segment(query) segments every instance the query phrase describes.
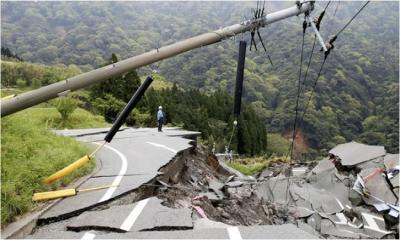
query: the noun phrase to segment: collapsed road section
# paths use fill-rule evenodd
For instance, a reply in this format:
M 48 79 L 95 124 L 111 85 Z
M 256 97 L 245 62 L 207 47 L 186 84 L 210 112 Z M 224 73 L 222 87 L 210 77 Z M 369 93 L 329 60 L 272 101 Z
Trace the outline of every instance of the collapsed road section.
M 38 220 L 39 224 L 28 238 L 67 238 L 82 239 L 105 238 L 111 239 L 120 238 L 224 239 L 239 239 L 264 238 L 268 239 L 351 238 L 398 238 L 398 214 L 398 183 L 398 170 L 398 155 L 388 155 L 384 150 L 352 142 L 331 150 L 330 157 L 312 165 L 291 167 L 283 163 L 278 163 L 266 169 L 257 176 L 245 176 L 228 167 L 203 146 L 188 145 L 189 141 L 182 138 L 169 138 L 167 142 L 162 141 L 165 135 L 143 131 L 140 138 L 140 130 L 132 136 L 132 129 L 126 129 L 119 134 L 119 139 L 126 139 L 131 147 L 135 139 L 153 148 L 145 150 L 151 152 L 158 148 L 164 150 L 164 154 L 170 153 L 169 160 L 153 171 L 153 176 L 137 181 L 137 169 L 125 172 L 128 181 L 120 183 L 124 190 L 116 190 L 109 199 L 71 212 L 65 201 L 79 202 L 74 197 L 65 199 Z M 95 134 L 84 135 L 87 141 L 96 141 L 100 137 Z M 103 179 L 111 172 L 96 173 L 93 179 Z M 181 141 L 181 150 L 174 152 L 172 142 Z M 363 154 L 352 153 L 352 160 L 347 158 L 348 151 L 363 151 Z M 151 140 L 143 141 L 149 134 L 160 141 Z M 150 164 L 145 157 L 139 165 Z M 85 198 L 80 198 L 81 204 L 86 205 Z M 84 193 L 80 196 L 88 195 L 94 193 Z M 158 156 L 160 160 L 166 158 Z

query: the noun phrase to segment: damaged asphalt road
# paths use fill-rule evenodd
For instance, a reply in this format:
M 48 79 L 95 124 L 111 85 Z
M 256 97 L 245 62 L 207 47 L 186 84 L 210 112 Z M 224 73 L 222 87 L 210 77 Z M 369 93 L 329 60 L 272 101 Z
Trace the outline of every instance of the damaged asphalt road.
M 87 193 L 64 199 L 44 214 L 38 221 L 38 225 L 27 238 L 41 239 L 45 238 L 82 239 L 106 238 L 111 239 L 119 238 L 222 239 L 252 239 L 256 238 L 279 239 L 302 238 L 398 238 L 398 219 L 388 214 L 398 206 L 398 187 L 391 182 L 398 181 L 399 176 L 387 170 L 398 167 L 398 155 L 386 155 L 386 152 L 374 151 L 371 155 L 365 154 L 353 165 L 346 156 L 346 146 L 342 147 L 340 154 L 332 155 L 348 164 L 344 169 L 331 159 L 323 159 L 315 167 L 305 166 L 290 168 L 291 174 L 280 174 L 277 170 L 287 168 L 284 163 L 267 169 L 256 177 L 244 176 L 221 162 L 205 148 L 179 136 L 179 130 L 171 130 L 171 137 L 167 130 L 161 134 L 149 129 L 127 129 L 118 133 L 115 141 L 110 145 L 115 151 L 106 147 L 99 154 L 103 168 L 79 188 L 100 185 L 106 185 L 120 181 L 119 187 Z M 91 142 L 101 140 L 103 133 L 97 133 L 86 130 L 85 134 L 68 133 L 82 141 Z M 362 195 L 353 189 L 359 177 L 363 178 L 366 194 Z M 374 193 L 383 198 L 383 203 L 377 204 L 377 200 L 370 201 Z M 180 131 L 182 135 L 196 135 L 196 133 Z M 375 168 L 379 168 L 379 174 L 371 175 Z M 389 179 L 382 175 L 382 171 L 393 177 Z M 382 179 L 385 187 L 376 188 L 376 184 L 382 184 Z M 124 156 L 126 161 L 125 167 L 120 153 Z M 379 204 L 381 211 L 376 209 Z

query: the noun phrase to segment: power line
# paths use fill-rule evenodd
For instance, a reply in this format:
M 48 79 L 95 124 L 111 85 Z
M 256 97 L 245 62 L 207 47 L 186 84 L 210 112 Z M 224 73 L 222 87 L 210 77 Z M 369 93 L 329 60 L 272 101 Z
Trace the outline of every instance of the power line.
M 316 35 L 314 35 L 314 38 L 312 47 L 308 63 L 305 73 L 304 78 L 302 84 L 303 88 L 300 91 L 300 95 L 305 87 L 305 83 L 308 75 L 309 68 L 311 64 L 314 50 L 315 49 L 316 39 Z
M 369 2 L 368 0 L 357 13 L 348 21 L 345 25 L 333 38 L 329 40 L 329 43 L 327 43 L 328 47 L 328 51 L 326 52 L 325 53 L 324 59 L 322 63 L 317 76 L 315 80 L 313 85 L 311 94 L 304 109 L 302 116 L 301 116 L 299 125 L 302 126 L 304 122 L 304 118 L 307 112 L 310 103 L 314 94 L 319 79 L 321 75 L 321 73 L 327 58 L 331 50 L 334 48 L 333 43 L 337 38 L 349 25 L 357 16 L 366 6 Z M 294 134 L 294 138 L 295 138 L 297 134 L 295 131 Z M 324 10 L 324 12 L 329 4 L 330 3 L 328 3 Z
M 293 151 L 295 135 L 296 128 L 297 122 L 298 110 L 299 102 L 301 87 L 301 77 L 302 73 L 303 57 L 304 50 L 305 34 L 307 26 L 307 23 L 305 19 L 304 18 L 303 25 L 302 44 L 301 50 L 300 63 L 299 71 L 298 84 L 296 102 L 295 111 L 295 115 L 293 127 L 293 131 L 292 140 L 288 153 L 290 153 L 291 157 L 292 160 L 293 158 Z
M 315 80 L 313 85 L 311 94 L 308 99 L 307 104 L 306 104 L 302 115 L 299 122 L 301 122 L 298 124 L 302 125 L 303 123 L 304 117 L 307 112 L 309 105 L 312 99 L 314 93 L 316 89 L 317 84 L 322 72 L 322 70 L 325 64 L 327 57 L 324 57 L 324 59 L 321 65 L 317 76 Z
M 336 35 L 337 36 L 343 32 L 349 25 L 357 16 L 367 5 L 370 1 L 367 1 L 355 15 L 348 21 L 345 25 Z

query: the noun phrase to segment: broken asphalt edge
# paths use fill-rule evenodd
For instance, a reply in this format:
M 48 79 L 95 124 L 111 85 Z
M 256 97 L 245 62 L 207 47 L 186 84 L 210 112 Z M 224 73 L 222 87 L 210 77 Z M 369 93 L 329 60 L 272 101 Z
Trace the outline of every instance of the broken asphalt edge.
M 8 225 L 3 229 L 1 229 L 1 239 L 14 239 L 23 238 L 31 233 L 34 228 L 36 227 L 38 220 L 43 214 L 49 210 L 64 198 L 59 198 L 47 204 L 47 205 L 40 209 L 33 210 L 33 212 L 29 212 L 21 216 L 17 221 L 13 222 Z M 101 159 L 96 157 L 96 165 L 94 170 L 89 174 L 81 177 L 77 179 L 72 182 L 64 188 L 77 188 L 80 186 L 93 176 L 98 173 L 101 168 L 102 164 Z
M 197 144 L 196 141 L 190 141 L 189 143 L 191 146 L 178 152 L 165 164 L 161 166 L 158 170 L 158 174 L 148 181 L 149 182 L 144 183 L 138 187 L 118 195 L 107 200 L 84 208 L 78 209 L 74 211 L 54 217 L 43 219 L 39 218 L 48 210 L 57 203 L 60 199 L 53 203 L 49 207 L 37 214 L 31 222 L 31 226 L 24 231 L 25 236 L 30 234 L 35 227 L 49 224 L 55 222 L 61 221 L 75 216 L 79 215 L 85 211 L 93 209 L 97 207 L 106 205 L 114 200 L 119 199 L 134 192 L 139 191 L 143 187 L 147 187 L 155 184 L 150 184 L 156 182 L 158 177 L 163 177 L 170 176 L 174 173 L 169 173 L 169 174 L 165 171 L 161 172 L 161 168 L 162 169 L 168 168 L 169 165 L 175 165 L 182 155 L 188 152 L 192 152 L 196 147 Z M 99 169 L 97 169 L 89 176 L 88 176 L 78 184 L 80 185 L 97 173 Z M 13 238 L 24 237 L 15 234 L 9 236 L 9 238 Z M 146 196 L 142 196 L 135 200 L 138 201 L 142 198 L 146 198 Z

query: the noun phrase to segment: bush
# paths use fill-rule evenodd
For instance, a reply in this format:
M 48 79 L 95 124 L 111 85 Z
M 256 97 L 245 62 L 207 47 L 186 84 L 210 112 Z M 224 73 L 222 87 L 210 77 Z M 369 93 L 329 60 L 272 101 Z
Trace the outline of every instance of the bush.
M 22 88 L 26 87 L 26 83 L 28 83 L 26 81 L 22 79 L 18 79 L 16 82 L 18 88 Z
M 283 156 L 287 154 L 289 148 L 290 142 L 282 136 L 280 134 L 274 133 L 269 133 L 267 136 L 267 153 L 269 154 L 273 154 L 277 156 Z
M 68 95 L 69 96 L 64 96 L 59 98 L 55 100 L 55 104 L 54 104 L 59 113 L 60 113 L 62 120 L 63 123 L 66 123 L 71 114 L 73 113 L 78 106 L 79 102 L 79 100 L 75 99 L 74 96 Z

